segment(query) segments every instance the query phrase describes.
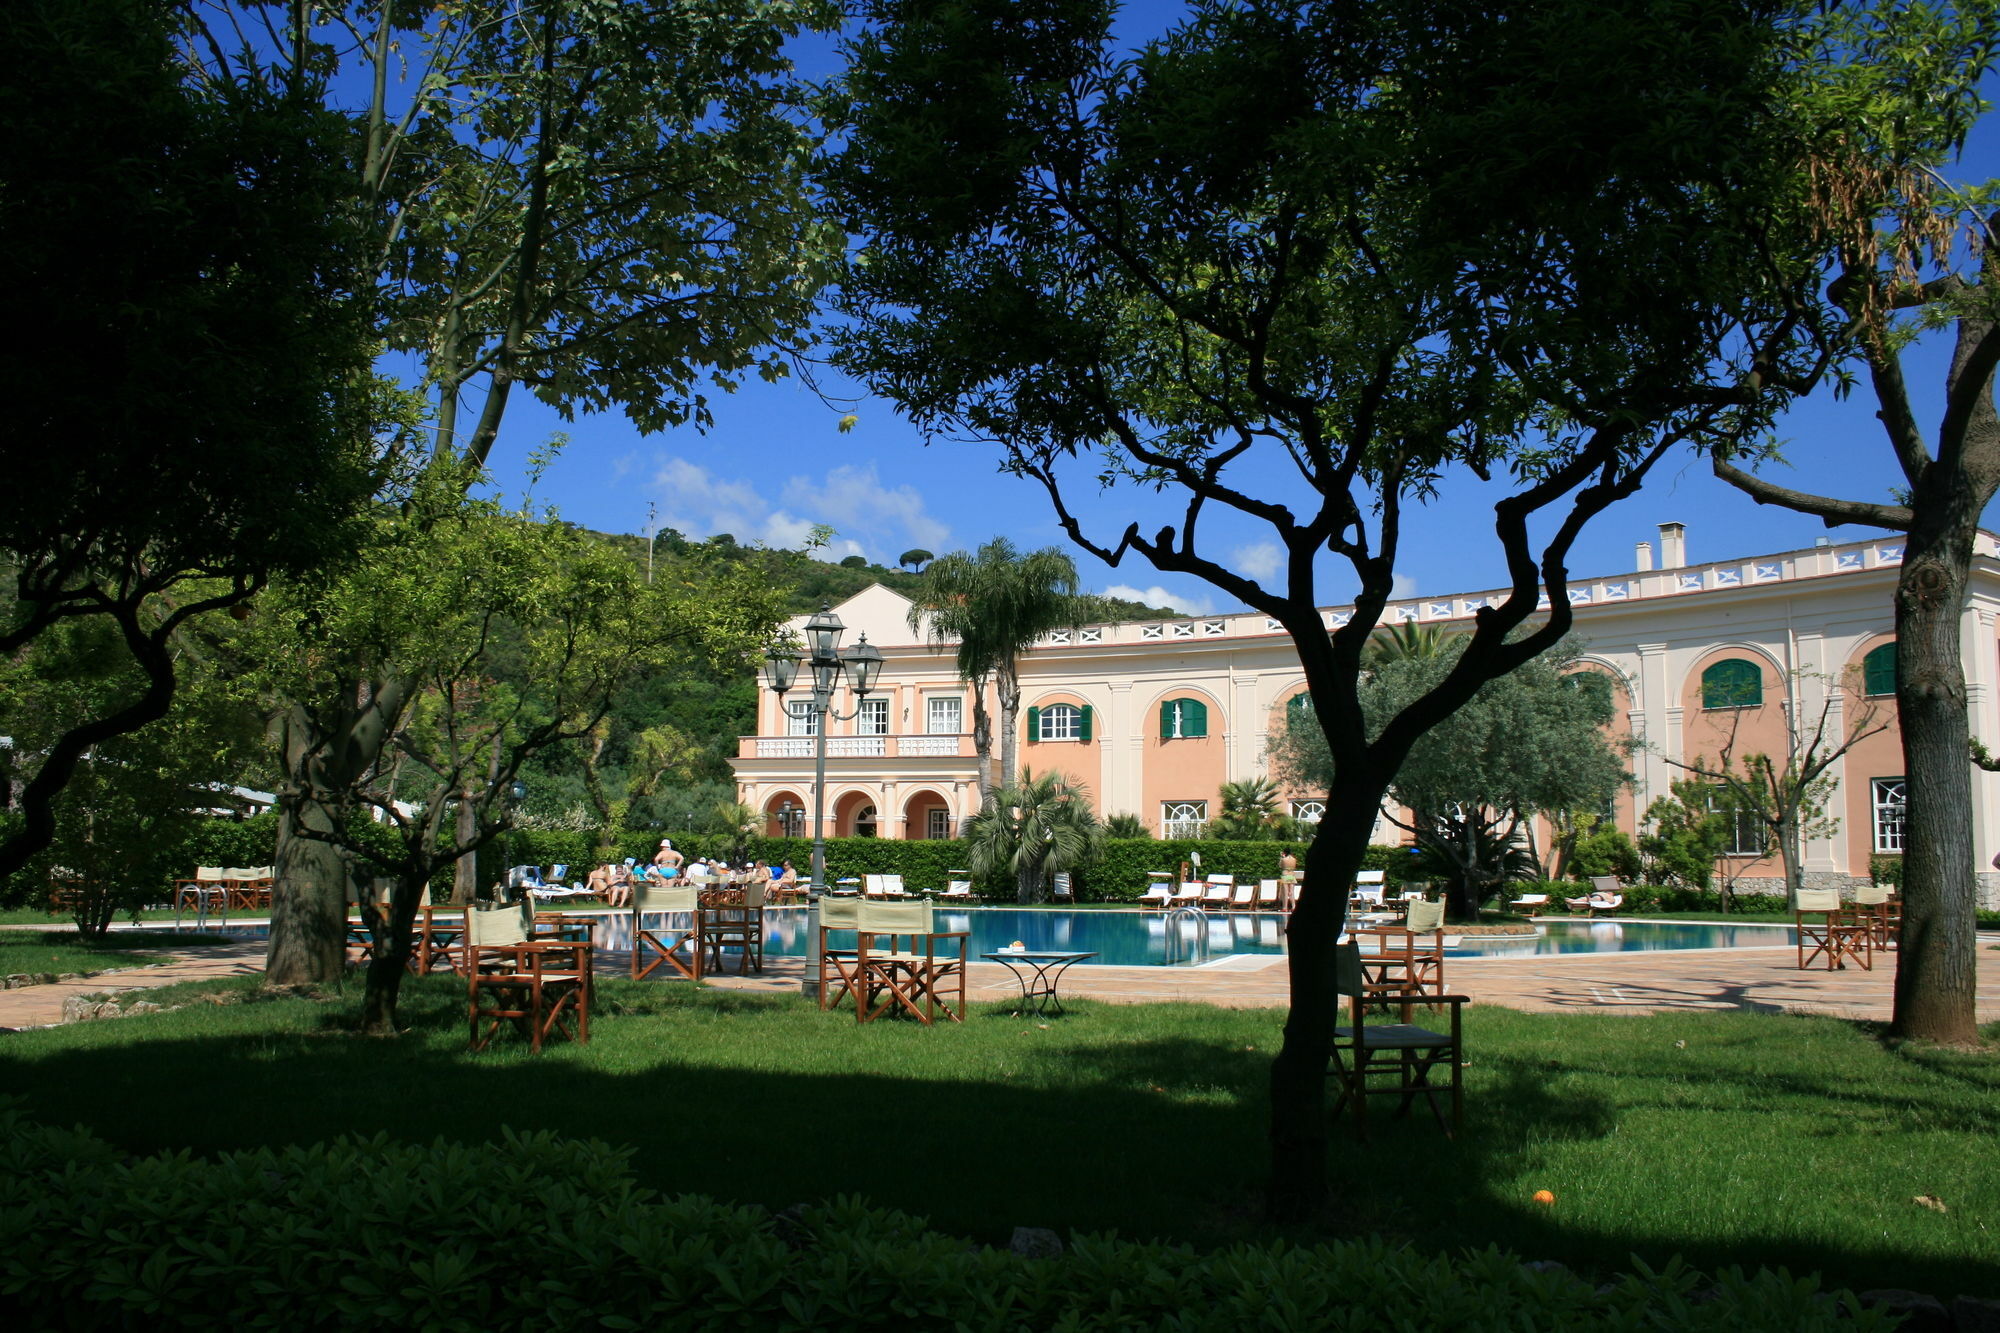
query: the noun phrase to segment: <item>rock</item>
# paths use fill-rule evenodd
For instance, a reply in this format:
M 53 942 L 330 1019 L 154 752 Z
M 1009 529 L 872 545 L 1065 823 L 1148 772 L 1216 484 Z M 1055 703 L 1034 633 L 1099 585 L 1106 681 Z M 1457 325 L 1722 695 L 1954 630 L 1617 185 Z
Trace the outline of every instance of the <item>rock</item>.
M 1045 1259 L 1059 1257 L 1064 1251 L 1064 1245 L 1057 1233 L 1050 1229 L 1037 1227 L 1015 1227 L 1009 1247 L 1012 1252 L 1026 1258 Z
M 1930 1294 L 1897 1289 L 1876 1289 L 1859 1293 L 1860 1303 L 1902 1316 L 1901 1333 L 1952 1333 L 1953 1321 L 1942 1302 Z
M 99 995 L 65 996 L 62 1009 L 63 1022 L 75 1022 L 118 1017 L 122 1012 L 116 1002 Z
M 2000 1333 L 2000 1300 L 1958 1296 L 1951 1308 L 1952 1319 L 1958 1333 Z

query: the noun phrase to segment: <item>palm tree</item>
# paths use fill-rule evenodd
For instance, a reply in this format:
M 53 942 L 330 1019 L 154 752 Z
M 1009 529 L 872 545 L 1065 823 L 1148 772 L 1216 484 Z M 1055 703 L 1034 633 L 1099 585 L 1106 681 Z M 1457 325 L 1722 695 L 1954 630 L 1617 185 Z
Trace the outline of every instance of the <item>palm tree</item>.
M 1056 629 L 1073 628 L 1101 614 L 1102 599 L 1080 593 L 1078 573 L 1070 556 L 1055 546 L 1021 554 L 1006 537 L 996 537 L 971 554 L 959 550 L 935 559 L 924 571 L 909 617 L 910 628 L 925 631 L 934 650 L 956 643 L 957 669 L 972 694 L 973 736 L 978 757 L 982 809 L 992 800 L 991 723 L 984 703 L 987 683 L 996 685 L 1001 716 L 1000 786 L 1011 785 L 1015 769 L 1020 693 L 1017 668 L 1018 656 L 1042 636 Z
M 1106 833 L 1091 808 L 1086 787 L 1057 773 L 1034 774 L 1024 769 L 1019 785 L 1006 785 L 995 793 L 992 802 L 971 819 L 966 832 L 971 868 L 983 878 L 1012 872 L 1017 886 L 1017 901 L 1024 904 L 1044 900 L 1047 875 L 1075 868 L 1097 856 Z
M 1245 781 L 1224 783 L 1220 790 L 1220 810 L 1217 818 L 1209 823 L 1205 835 L 1214 839 L 1251 841 L 1277 839 L 1287 834 L 1286 819 L 1279 811 L 1279 788 L 1268 777 L 1257 777 Z

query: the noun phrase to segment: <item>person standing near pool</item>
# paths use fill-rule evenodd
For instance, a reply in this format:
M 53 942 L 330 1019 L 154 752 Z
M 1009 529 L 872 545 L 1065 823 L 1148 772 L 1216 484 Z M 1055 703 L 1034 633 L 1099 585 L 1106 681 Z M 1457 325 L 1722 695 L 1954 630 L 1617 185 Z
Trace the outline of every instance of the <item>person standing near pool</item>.
M 653 865 L 661 869 L 661 877 L 670 879 L 678 876 L 684 859 L 683 855 L 674 849 L 670 840 L 663 839 L 653 860 Z

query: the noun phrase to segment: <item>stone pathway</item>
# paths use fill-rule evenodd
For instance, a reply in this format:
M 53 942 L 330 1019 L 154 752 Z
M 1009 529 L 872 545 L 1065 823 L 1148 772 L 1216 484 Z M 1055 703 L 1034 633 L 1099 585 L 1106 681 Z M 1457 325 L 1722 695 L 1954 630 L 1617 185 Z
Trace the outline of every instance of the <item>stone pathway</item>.
M 1644 952 L 1449 960 L 1446 983 L 1477 1001 L 1544 1013 L 1646 1013 L 1735 1009 L 1806 1012 L 1884 1022 L 1890 1016 L 1895 956 L 1878 954 L 1874 970 L 1798 971 L 1794 950 L 1787 947 Z M 1061 995 L 1116 1002 L 1190 1001 L 1232 1007 L 1284 1007 L 1287 975 L 1280 955 L 1261 960 L 1231 959 L 1228 966 L 1162 968 L 1077 966 L 1062 976 Z M 191 980 L 252 974 L 263 968 L 262 940 L 178 954 L 169 965 L 108 974 L 89 980 L 0 992 L 0 1030 L 61 1023 L 64 998 L 74 995 L 123 993 Z M 803 959 L 771 957 L 762 976 L 711 976 L 713 986 L 750 991 L 796 992 L 805 969 Z M 2000 954 L 1992 950 L 2000 935 L 1980 936 L 1977 1002 L 1981 1022 L 2000 1021 Z M 969 991 L 975 1001 L 997 1001 L 1019 993 L 1015 978 L 1001 965 L 977 961 L 970 966 Z M 603 975 L 621 975 L 626 967 L 625 954 L 601 954 Z

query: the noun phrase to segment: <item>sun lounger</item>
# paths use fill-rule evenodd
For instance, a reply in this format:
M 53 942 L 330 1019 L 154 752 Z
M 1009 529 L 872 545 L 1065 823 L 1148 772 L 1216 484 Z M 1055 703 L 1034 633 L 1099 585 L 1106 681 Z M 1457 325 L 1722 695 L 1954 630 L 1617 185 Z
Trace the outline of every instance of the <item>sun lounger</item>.
M 1184 881 L 1169 900 L 1173 906 L 1192 905 L 1199 905 L 1206 886 L 1200 881 Z
M 1224 883 L 1209 883 L 1204 890 L 1201 904 L 1205 909 L 1216 910 L 1225 910 L 1229 907 L 1232 886 Z
M 1247 911 L 1254 909 L 1257 890 L 1256 885 L 1247 881 L 1236 886 L 1229 903 L 1232 910 Z
M 949 881 L 945 889 L 939 897 L 941 901 L 970 902 L 973 898 L 971 881 L 967 879 L 955 879 Z
M 1137 902 L 1143 907 L 1159 906 L 1163 907 L 1168 904 L 1173 894 L 1173 888 L 1168 883 L 1153 883 Z
M 1271 910 L 1281 908 L 1283 899 L 1281 881 L 1277 879 L 1261 879 L 1257 886 L 1255 903 L 1258 909 Z
M 1526 894 L 1508 902 L 1509 908 L 1531 917 L 1548 908 L 1551 895 L 1544 893 L 1539 894 Z

